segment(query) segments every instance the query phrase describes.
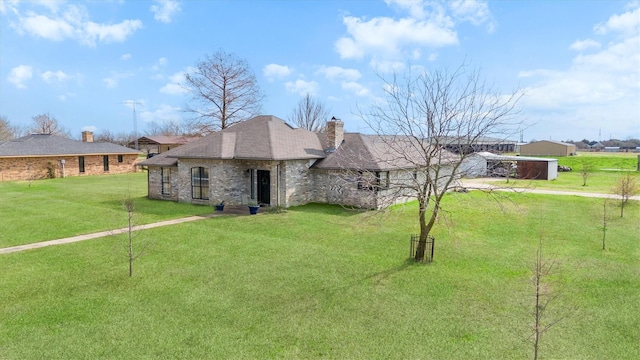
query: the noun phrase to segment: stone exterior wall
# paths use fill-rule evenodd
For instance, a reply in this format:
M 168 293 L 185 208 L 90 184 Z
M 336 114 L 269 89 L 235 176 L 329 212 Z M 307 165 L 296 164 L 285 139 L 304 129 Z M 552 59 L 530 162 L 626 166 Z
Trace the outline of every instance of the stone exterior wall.
M 270 181 L 270 200 L 269 205 L 289 207 L 308 203 L 314 200 L 309 166 L 313 163 L 308 160 L 278 161 L 224 160 L 194 159 L 181 159 L 178 174 L 178 201 L 200 204 L 214 205 L 223 201 L 227 204 L 233 205 L 246 204 L 257 199 L 257 170 L 269 171 Z M 191 191 L 191 170 L 195 167 L 203 167 L 209 170 L 209 200 L 192 199 Z M 157 197 L 158 190 L 152 190 L 151 187 L 159 189 L 159 180 L 154 180 L 154 184 L 150 184 L 149 194 Z M 253 184 L 251 180 L 251 169 L 254 173 Z M 159 173 L 154 176 L 160 177 Z M 253 193 L 254 198 L 250 198 Z
M 156 199 L 178 201 L 179 187 L 179 178 L 178 167 L 150 167 L 148 169 L 148 197 L 152 199 Z M 170 185 L 166 193 L 162 193 L 162 172 L 164 168 L 164 171 L 169 171 Z
M 122 173 L 133 172 L 137 171 L 135 164 L 137 158 L 137 154 L 127 154 L 122 156 L 123 160 L 122 164 L 118 162 L 118 155 L 109 155 L 109 171 L 104 171 L 103 160 L 103 155 L 88 155 L 84 156 L 85 162 L 85 172 L 80 174 L 79 167 L 79 156 L 73 156 L 31 157 L 0 158 L 0 181 L 36 180 L 39 179 L 87 175 L 115 174 Z M 65 160 L 64 169 L 61 163 L 63 159 Z
M 388 172 L 389 187 L 377 189 L 358 189 L 358 181 L 359 175 L 356 171 L 336 170 L 314 170 L 313 184 L 314 202 L 344 205 L 368 209 L 381 209 L 396 204 L 408 202 L 416 199 L 415 194 L 407 184 L 411 185 L 415 183 L 423 184 L 425 180 L 425 174 L 411 170 L 397 170 Z M 445 181 L 452 173 L 452 168 L 448 166 L 440 170 L 441 181 L 437 182 L 442 190 Z M 371 176 L 375 177 L 372 172 Z
M 281 171 L 280 178 L 281 185 L 280 190 L 285 193 L 280 195 L 280 200 L 279 205 L 286 207 L 301 205 L 316 201 L 314 191 L 314 178 L 309 168 L 315 162 L 312 160 L 294 160 L 281 163 L 280 168 Z
M 230 205 L 241 205 L 257 199 L 251 199 L 251 194 L 257 195 L 257 170 L 265 170 L 270 172 L 270 205 L 287 207 L 301 205 L 313 202 L 336 204 L 371 209 L 380 209 L 390 205 L 406 202 L 416 199 L 412 191 L 396 186 L 401 183 L 415 181 L 414 175 L 422 183 L 424 175 L 411 170 L 389 171 L 390 186 L 386 189 L 358 189 L 358 172 L 310 169 L 313 160 L 266 161 L 220 160 L 202 159 L 181 159 L 178 167 L 171 170 L 171 194 L 161 194 L 161 167 L 149 167 L 149 198 L 161 199 L 214 206 L 222 201 Z M 203 167 L 209 170 L 209 200 L 193 199 L 191 195 L 191 171 L 192 167 Z M 255 175 L 251 183 L 251 169 Z M 445 170 L 443 175 L 451 174 Z
M 363 189 L 358 189 L 358 183 L 357 174 L 348 171 L 336 170 L 316 170 L 314 172 L 313 182 L 314 190 L 313 192 L 315 197 L 314 202 L 337 204 L 362 208 L 377 208 L 377 195 L 375 191 Z

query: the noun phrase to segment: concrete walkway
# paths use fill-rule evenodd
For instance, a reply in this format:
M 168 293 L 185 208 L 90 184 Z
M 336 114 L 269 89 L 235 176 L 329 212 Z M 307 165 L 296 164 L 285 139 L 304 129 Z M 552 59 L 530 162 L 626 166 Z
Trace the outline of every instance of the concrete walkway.
M 528 188 L 513 188 L 502 185 L 498 185 L 492 184 L 498 181 L 502 181 L 504 185 L 504 179 L 487 178 L 489 179 L 482 178 L 478 179 L 466 179 L 461 182 L 461 186 L 471 190 L 475 190 L 508 191 L 518 193 L 548 194 L 553 195 L 578 196 L 582 197 L 599 198 L 620 199 L 620 195 L 597 193 L 581 192 L 573 191 L 555 190 Z M 640 201 L 640 196 L 630 196 L 630 200 Z
M 122 229 L 111 230 L 65 238 L 28 244 L 4 248 L 0 248 L 0 254 L 4 254 L 22 251 L 56 245 L 72 243 L 82 241 L 126 233 L 128 232 L 128 228 L 120 228 Z M 171 225 L 200 220 L 227 215 L 250 215 L 247 206 L 225 206 L 224 211 L 220 212 L 217 211 L 211 214 L 197 216 L 193 216 L 177 219 L 162 221 L 149 224 L 134 226 L 132 230 L 136 231 Z
M 548 194 L 557 195 L 568 195 L 597 198 L 604 198 L 619 199 L 619 196 L 610 194 L 592 193 L 552 190 L 520 188 L 507 188 L 495 185 L 490 183 L 498 180 L 491 179 L 472 179 L 462 181 L 461 186 L 473 190 L 508 191 L 520 193 Z M 121 234 L 127 232 L 129 228 L 122 228 L 120 229 L 112 230 L 60 239 L 16 246 L 4 248 L 0 248 L 0 255 L 4 254 L 56 245 L 64 244 Z M 210 214 L 163 221 L 144 225 L 135 226 L 134 231 L 142 230 L 194 221 L 206 219 L 218 216 L 229 215 L 250 215 L 246 206 L 231 206 L 227 205 L 223 212 L 215 212 Z M 629 198 L 640 202 L 640 196 L 633 196 Z

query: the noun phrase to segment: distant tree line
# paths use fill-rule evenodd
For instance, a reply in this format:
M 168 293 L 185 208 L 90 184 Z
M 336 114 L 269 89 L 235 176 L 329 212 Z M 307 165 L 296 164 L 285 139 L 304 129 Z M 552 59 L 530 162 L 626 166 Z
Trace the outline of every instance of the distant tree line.
M 603 147 L 619 147 L 623 150 L 628 149 L 635 149 L 636 147 L 640 147 L 640 139 L 629 138 L 625 140 L 611 139 L 603 141 L 599 141 L 584 139 L 580 141 L 568 140 L 564 142 L 576 145 L 576 149 L 589 149 L 599 144 Z

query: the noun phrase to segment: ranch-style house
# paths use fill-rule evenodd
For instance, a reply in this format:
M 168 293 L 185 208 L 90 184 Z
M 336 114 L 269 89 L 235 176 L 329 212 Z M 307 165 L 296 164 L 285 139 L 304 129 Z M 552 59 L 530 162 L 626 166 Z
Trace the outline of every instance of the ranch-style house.
M 397 191 L 389 188 L 390 181 L 422 176 L 410 168 L 416 163 L 403 162 L 386 147 L 390 142 L 380 136 L 355 133 L 344 133 L 342 121 L 334 119 L 327 121 L 326 132 L 318 133 L 291 126 L 277 117 L 262 115 L 236 124 L 228 128 L 162 153 L 144 161 L 139 165 L 148 167 L 148 194 L 149 198 L 213 205 L 223 202 L 233 205 L 255 203 L 265 206 L 276 206 L 289 207 L 313 202 L 339 204 L 365 208 L 382 208 L 390 205 L 389 201 L 402 202 L 412 199 L 411 193 L 397 195 Z M 391 191 L 396 192 L 393 197 L 388 196 Z
M 0 181 L 31 180 L 60 177 L 90 175 L 113 174 L 137 171 L 135 165 L 139 152 L 116 144 L 108 143 L 93 142 L 93 133 L 85 130 L 82 134 L 82 141 L 75 140 L 55 135 L 41 134 L 34 134 L 0 143 Z

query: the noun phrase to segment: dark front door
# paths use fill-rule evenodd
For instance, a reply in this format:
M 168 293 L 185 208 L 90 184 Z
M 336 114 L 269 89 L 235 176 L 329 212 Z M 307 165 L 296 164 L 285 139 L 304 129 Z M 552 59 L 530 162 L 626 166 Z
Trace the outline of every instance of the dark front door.
M 268 205 L 270 204 L 270 171 L 262 170 L 257 170 L 257 189 L 258 203 Z

